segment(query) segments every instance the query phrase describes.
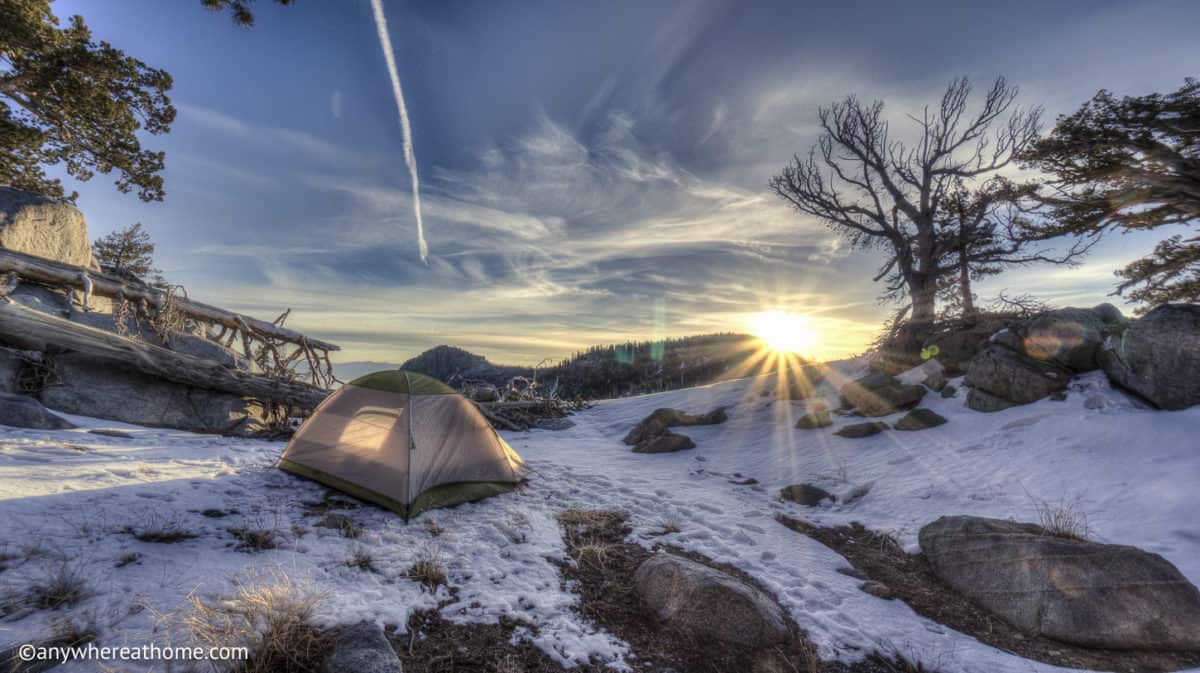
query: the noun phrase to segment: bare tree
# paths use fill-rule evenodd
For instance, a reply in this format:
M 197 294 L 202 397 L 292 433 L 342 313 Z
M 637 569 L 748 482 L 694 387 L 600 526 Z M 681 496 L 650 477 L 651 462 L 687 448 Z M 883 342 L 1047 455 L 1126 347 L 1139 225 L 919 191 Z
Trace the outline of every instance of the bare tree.
M 1038 137 L 1041 108 L 1022 109 L 1013 106 L 1018 90 L 1001 77 L 995 80 L 977 112 L 967 112 L 971 84 L 965 77 L 951 82 L 936 109 L 926 108 L 921 116 L 910 116 L 920 136 L 913 146 L 890 138 L 882 100 L 867 105 L 852 95 L 819 111 L 822 134 L 806 158 L 798 157 L 769 182 L 772 189 L 802 212 L 816 217 L 847 237 L 854 246 L 885 248 L 889 258 L 873 279 L 877 281 L 895 273 L 912 304 L 912 315 L 899 337 L 899 350 L 905 354 L 916 354 L 933 326 L 938 280 L 942 270 L 938 217 L 951 190 L 958 181 L 976 181 L 1010 164 L 1014 156 L 1026 150 Z
M 986 181 L 977 189 L 971 189 L 960 179 L 945 197 L 939 219 L 938 261 L 934 272 L 940 280 L 939 288 L 942 299 L 957 308 L 962 319 L 972 319 L 976 313 L 972 281 L 1001 273 L 1006 267 L 1031 265 L 1039 263 L 1075 265 L 1099 241 L 1097 237 L 1077 237 L 1067 249 L 1057 253 L 1051 248 L 1038 246 L 1043 240 L 1033 231 L 1034 221 L 1028 215 L 1029 206 L 1023 206 L 1036 191 L 1036 185 L 1018 185 L 1004 178 L 995 177 Z

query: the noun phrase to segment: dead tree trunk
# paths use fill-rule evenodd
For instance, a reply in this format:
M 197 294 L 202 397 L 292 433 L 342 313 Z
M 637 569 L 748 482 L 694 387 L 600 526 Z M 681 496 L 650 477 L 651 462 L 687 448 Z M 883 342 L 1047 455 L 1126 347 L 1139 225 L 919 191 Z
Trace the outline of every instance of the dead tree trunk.
M 328 392 L 302 383 L 282 381 L 223 366 L 216 362 L 126 338 L 113 333 L 85 326 L 13 303 L 0 300 L 0 341 L 18 348 L 41 351 L 52 350 L 74 351 L 167 380 L 203 388 L 288 404 L 311 410 L 323 400 Z

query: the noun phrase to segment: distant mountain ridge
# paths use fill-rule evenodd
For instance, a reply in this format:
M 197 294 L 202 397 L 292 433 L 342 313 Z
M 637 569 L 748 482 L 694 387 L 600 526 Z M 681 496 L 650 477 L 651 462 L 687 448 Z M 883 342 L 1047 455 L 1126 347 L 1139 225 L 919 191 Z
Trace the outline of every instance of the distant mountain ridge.
M 766 359 L 761 365 L 754 361 L 764 348 L 763 341 L 751 335 L 732 333 L 721 333 L 662 340 L 595 346 L 535 372 L 542 387 L 554 387 L 561 398 L 605 398 L 675 389 L 770 371 L 782 361 Z M 502 387 L 515 376 L 534 377 L 534 367 L 492 364 L 486 357 L 449 345 L 438 345 L 403 363 L 400 368 L 425 374 L 456 386 L 469 382 L 485 382 Z

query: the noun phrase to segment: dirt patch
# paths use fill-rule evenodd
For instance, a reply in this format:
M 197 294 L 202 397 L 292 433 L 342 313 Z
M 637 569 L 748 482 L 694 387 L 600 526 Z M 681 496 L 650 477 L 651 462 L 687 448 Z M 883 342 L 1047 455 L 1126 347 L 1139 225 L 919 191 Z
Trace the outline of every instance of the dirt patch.
M 1025 658 L 1065 667 L 1109 671 L 1148 673 L 1173 671 L 1200 666 L 1200 652 L 1115 651 L 1083 648 L 1023 632 L 972 603 L 936 577 L 924 555 L 909 555 L 890 537 L 870 530 L 855 521 L 848 526 L 820 527 L 783 515 L 777 515 L 776 520 L 785 526 L 819 541 L 845 557 L 857 571 L 870 580 L 884 584 L 897 597 L 919 614 L 989 645 Z
M 679 631 L 658 623 L 642 605 L 633 590 L 633 575 L 639 565 L 655 552 L 625 541 L 631 530 L 627 523 L 628 513 L 615 510 L 578 511 L 569 510 L 560 517 L 572 562 L 560 565 L 563 576 L 580 596 L 579 612 L 594 623 L 628 643 L 633 653 L 628 663 L 637 671 L 673 670 L 683 673 L 904 673 L 911 671 L 926 671 L 899 659 L 874 654 L 852 665 L 835 662 L 822 662 L 815 656 L 815 648 L 789 617 L 792 639 L 786 644 L 766 650 L 710 641 L 698 641 Z M 767 594 L 772 595 L 753 578 L 740 569 L 670 545 L 661 545 L 654 547 L 690 559 L 729 574 Z
M 526 638 L 512 643 L 512 634 L 518 623 L 504 619 L 497 624 L 458 624 L 447 621 L 437 611 L 421 611 L 413 614 L 408 621 L 406 634 L 396 634 L 394 625 L 388 628 L 389 637 L 406 673 L 562 673 L 568 671 Z M 606 670 L 602 665 L 576 667 L 568 670 L 580 673 L 599 673 Z

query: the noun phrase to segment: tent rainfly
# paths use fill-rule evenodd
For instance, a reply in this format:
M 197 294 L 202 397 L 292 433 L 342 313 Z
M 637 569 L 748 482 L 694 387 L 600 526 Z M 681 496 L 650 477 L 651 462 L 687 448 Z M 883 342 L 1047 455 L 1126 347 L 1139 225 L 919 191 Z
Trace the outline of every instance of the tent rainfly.
M 521 458 L 496 432 L 473 404 L 439 380 L 412 372 L 393 370 L 373 373 L 351 381 L 325 399 L 293 437 L 281 457 L 279 467 L 395 511 L 407 519 L 429 509 L 477 500 L 510 491 L 524 478 L 527 469 Z

